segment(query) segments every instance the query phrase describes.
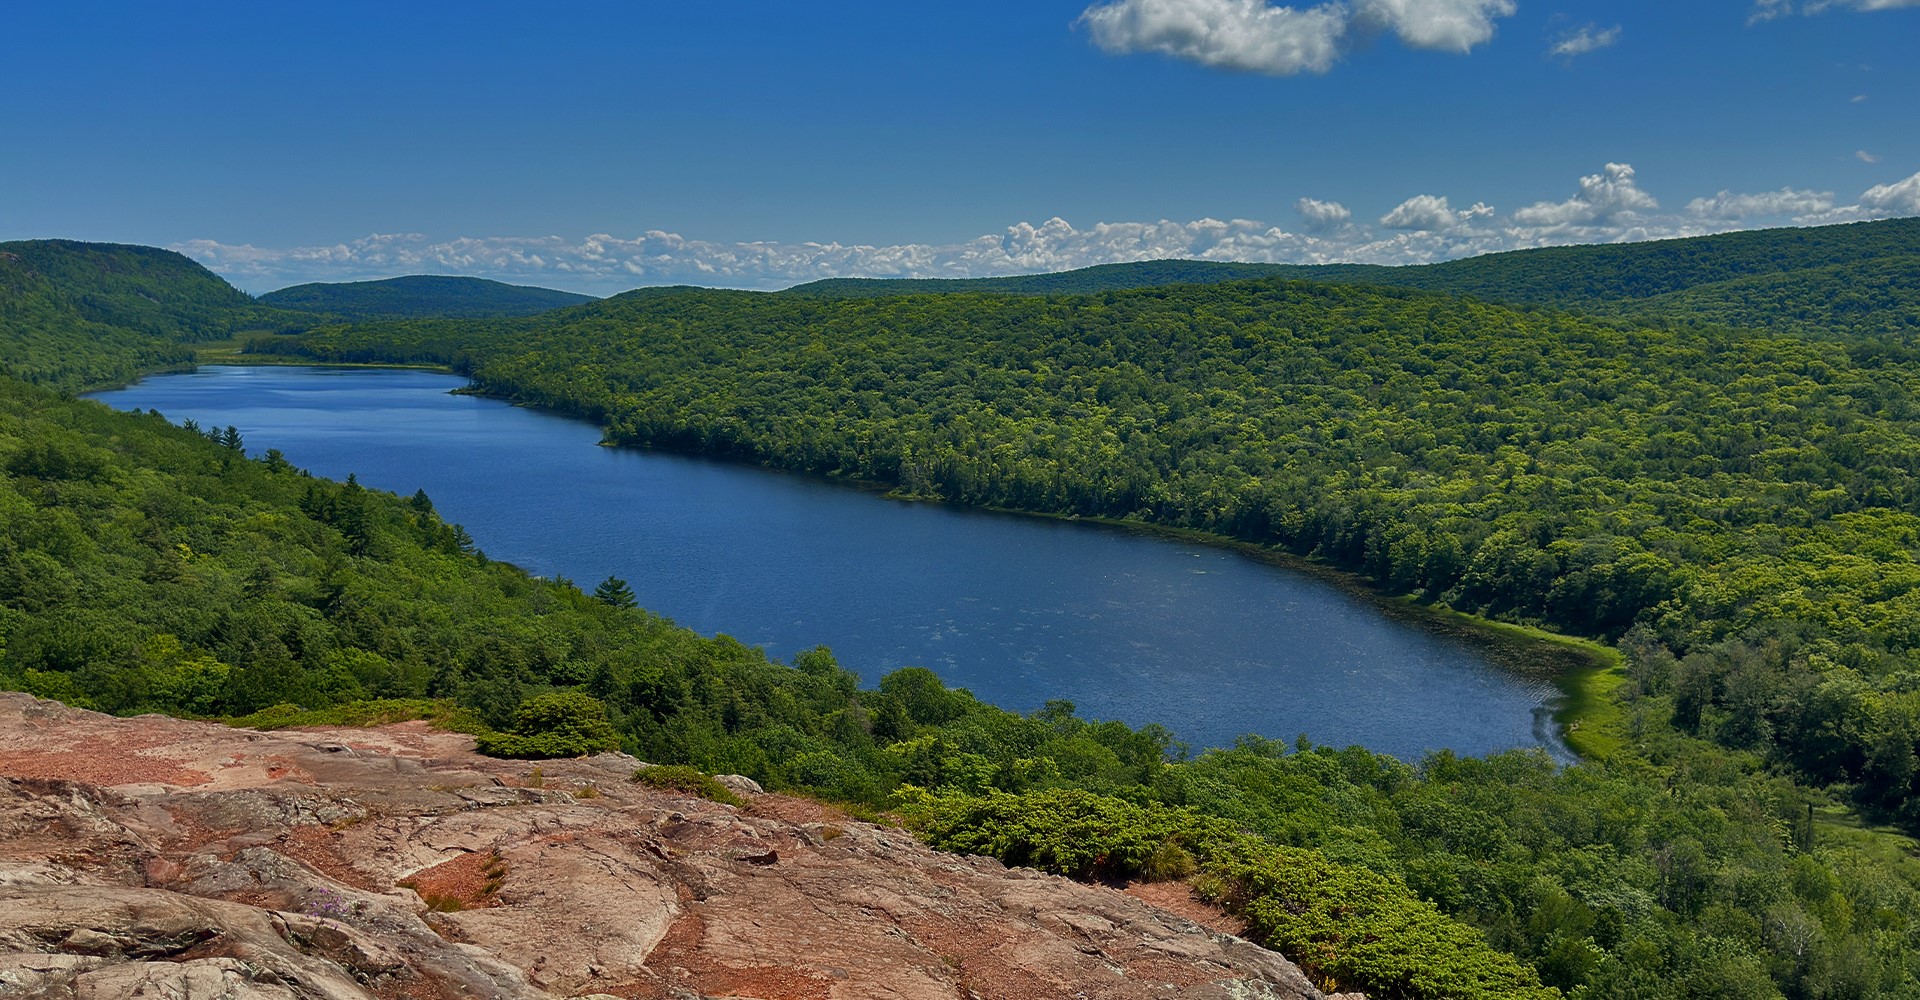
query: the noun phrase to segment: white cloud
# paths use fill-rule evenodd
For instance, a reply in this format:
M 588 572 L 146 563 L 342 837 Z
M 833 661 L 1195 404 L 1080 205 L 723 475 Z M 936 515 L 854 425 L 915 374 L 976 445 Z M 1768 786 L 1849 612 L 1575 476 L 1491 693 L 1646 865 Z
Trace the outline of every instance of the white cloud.
M 1854 155 L 1859 161 L 1870 164 L 1878 163 L 1880 158 L 1876 155 L 1864 150 L 1857 150 Z
M 1079 20 L 1088 26 L 1095 44 L 1109 53 L 1158 52 L 1216 68 L 1284 75 L 1327 72 L 1338 55 L 1340 42 L 1347 29 L 1347 8 L 1333 2 L 1302 11 L 1289 6 L 1274 7 L 1263 0 L 1121 0 L 1086 8 Z
M 1491 39 L 1495 31 L 1494 19 L 1513 15 L 1518 10 L 1514 0 L 1358 0 L 1357 17 L 1362 23 L 1392 29 L 1408 46 L 1465 53 Z
M 1920 172 L 1894 183 L 1873 186 L 1861 195 L 1860 204 L 1863 209 L 1880 216 L 1895 216 L 1920 215 Z
M 1795 217 L 1795 223 L 1807 225 L 1838 223 L 1906 216 L 1920 216 L 1920 172 L 1908 178 L 1871 187 L 1862 193 L 1855 204 L 1836 207 Z
M 1571 58 L 1614 45 L 1623 33 L 1620 25 L 1605 29 L 1599 29 L 1592 23 L 1560 34 L 1549 48 L 1549 55 Z
M 1336 228 L 1345 224 L 1350 220 L 1352 214 L 1350 210 L 1338 202 L 1320 200 L 1308 197 L 1302 197 L 1295 204 L 1296 211 L 1302 217 L 1304 226 L 1310 231 L 1321 232 Z
M 1815 0 L 1806 5 L 1805 9 L 1808 14 L 1819 13 L 1835 7 L 1870 12 L 1916 7 L 1920 7 L 1920 0 Z
M 1579 179 L 1578 193 L 1566 202 L 1530 205 L 1504 217 L 1482 202 L 1457 211 L 1444 196 L 1420 195 L 1401 203 L 1372 224 L 1353 222 L 1353 213 L 1340 204 L 1303 197 L 1295 205 L 1305 223 L 1298 232 L 1247 219 L 1103 223 L 1081 228 L 1057 218 L 951 244 L 730 243 L 699 240 L 657 230 L 630 237 L 476 237 L 437 241 L 419 234 L 381 234 L 332 245 L 279 249 L 196 240 L 173 246 L 252 292 L 307 281 L 345 281 L 417 273 L 455 273 L 608 294 L 639 286 L 683 283 L 740 288 L 777 288 L 826 277 L 980 277 L 1064 270 L 1106 263 L 1172 258 L 1310 264 L 1348 262 L 1392 264 L 1423 263 L 1490 252 L 1580 242 L 1617 242 L 1699 235 L 1791 220 L 1806 225 L 1920 214 L 1920 174 L 1865 190 L 1854 205 L 1835 206 L 1833 194 L 1787 188 L 1755 194 L 1726 192 L 1690 201 L 1685 212 L 1661 214 L 1653 197 L 1637 187 L 1632 166 L 1610 163 L 1600 173 Z
M 1576 226 L 1609 221 L 1658 208 L 1658 201 L 1637 186 L 1632 165 L 1609 162 L 1601 173 L 1580 178 L 1578 194 L 1561 203 L 1542 202 L 1516 211 L 1512 219 L 1521 226 L 1533 228 L 1550 228 Z
M 1379 219 L 1380 224 L 1390 229 L 1437 231 L 1452 228 L 1456 221 L 1446 198 L 1427 195 L 1418 195 L 1408 199 Z
M 1833 193 L 1783 188 L 1778 191 L 1753 194 L 1745 193 L 1736 194 L 1724 190 L 1709 198 L 1697 198 L 1688 203 L 1688 213 L 1699 217 L 1734 221 L 1811 215 L 1831 210 L 1835 205 Z
M 1801 7 L 1802 14 L 1815 15 L 1835 8 L 1858 11 L 1871 12 L 1920 7 L 1920 0 L 1811 0 Z M 1750 12 L 1748 20 L 1749 25 L 1774 19 L 1794 12 L 1794 0 L 1754 0 L 1754 6 Z
M 1257 72 L 1276 76 L 1328 72 L 1356 28 L 1392 32 L 1408 46 L 1465 53 L 1493 37 L 1496 19 L 1516 13 L 1516 0 L 1358 0 L 1354 8 L 1335 0 L 1308 7 L 1272 4 L 1266 0 L 1112 0 L 1087 7 L 1079 17 L 1098 47 L 1113 54 L 1156 52 L 1219 69 Z
M 1451 209 L 1448 199 L 1443 196 L 1417 195 L 1408 199 L 1380 218 L 1379 223 L 1388 229 L 1436 232 L 1444 232 L 1475 219 L 1494 215 L 1494 208 L 1479 202 L 1469 208 L 1456 212 Z

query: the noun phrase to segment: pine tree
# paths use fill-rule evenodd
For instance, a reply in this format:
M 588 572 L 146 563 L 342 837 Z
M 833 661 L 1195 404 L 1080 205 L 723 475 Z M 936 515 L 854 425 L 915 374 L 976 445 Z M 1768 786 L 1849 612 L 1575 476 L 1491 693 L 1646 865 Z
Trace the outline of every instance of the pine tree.
M 633 608 L 637 606 L 637 599 L 626 581 L 616 577 L 610 576 L 597 586 L 593 596 L 605 604 L 617 608 Z

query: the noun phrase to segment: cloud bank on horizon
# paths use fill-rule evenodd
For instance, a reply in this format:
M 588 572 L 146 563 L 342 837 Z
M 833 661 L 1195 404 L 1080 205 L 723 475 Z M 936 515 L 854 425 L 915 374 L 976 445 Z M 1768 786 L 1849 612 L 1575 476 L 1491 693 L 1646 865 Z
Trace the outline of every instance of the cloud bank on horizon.
M 1057 217 L 1037 225 L 1021 222 L 997 234 L 951 244 L 851 245 L 835 243 L 711 242 L 655 230 L 628 239 L 600 233 L 582 238 L 493 236 L 435 240 L 419 234 L 379 234 L 328 246 L 268 248 L 198 239 L 171 246 L 248 290 L 258 292 L 309 281 L 352 281 L 419 273 L 455 273 L 607 294 L 641 286 L 676 284 L 771 289 L 832 277 L 972 278 L 1058 271 L 1102 264 L 1173 258 L 1296 264 L 1351 263 L 1416 264 L 1507 250 L 1577 243 L 1623 242 L 1699 235 L 1776 225 L 1811 225 L 1920 215 L 1920 173 L 1870 188 L 1845 205 L 1831 192 L 1791 189 L 1754 193 L 1723 192 L 1693 199 L 1680 211 L 1665 211 L 1627 163 L 1609 163 L 1598 173 L 1581 177 L 1566 201 L 1533 203 L 1504 214 L 1483 202 L 1455 210 L 1446 196 L 1415 194 L 1371 224 L 1356 222 L 1347 206 L 1304 196 L 1294 204 L 1300 219 L 1293 230 L 1248 219 L 1102 223 L 1081 229 Z

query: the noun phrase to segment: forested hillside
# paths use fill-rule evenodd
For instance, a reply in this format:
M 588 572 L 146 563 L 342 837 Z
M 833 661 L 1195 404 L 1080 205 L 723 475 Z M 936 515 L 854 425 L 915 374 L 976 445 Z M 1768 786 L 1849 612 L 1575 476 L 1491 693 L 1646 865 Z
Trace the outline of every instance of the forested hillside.
M 257 306 L 251 298 L 184 256 L 157 248 L 54 240 L 0 243 L 0 372 L 36 382 L 75 387 L 126 380 L 141 372 L 184 365 L 192 361 L 192 344 L 228 338 L 240 332 L 300 328 L 311 321 Z
M 1644 242 L 1554 247 L 1499 253 L 1426 265 L 1384 268 L 1368 272 L 1361 280 L 1513 303 L 1576 306 L 1644 299 L 1726 281 L 1865 262 L 1920 252 L 1920 217 L 1817 227 L 1783 228 Z M 1356 277 L 1334 272 L 1333 280 Z
M 1632 302 L 1611 304 L 1608 311 L 1649 322 L 1770 329 L 1810 338 L 1845 338 L 1858 344 L 1858 350 L 1910 350 L 1920 332 L 1920 253 L 1906 253 L 1852 263 L 1805 268 L 1779 273 L 1705 284 Z
M 522 286 L 471 277 L 417 275 L 358 282 L 301 284 L 266 293 L 257 299 L 263 305 L 350 320 L 429 317 L 470 318 L 527 316 L 552 309 L 595 301 L 592 296 L 531 286 Z

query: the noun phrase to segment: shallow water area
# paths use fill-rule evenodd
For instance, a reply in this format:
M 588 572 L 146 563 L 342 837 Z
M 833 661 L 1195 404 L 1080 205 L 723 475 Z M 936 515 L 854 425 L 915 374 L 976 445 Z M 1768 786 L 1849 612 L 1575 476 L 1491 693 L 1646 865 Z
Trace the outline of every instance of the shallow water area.
M 1097 525 L 893 500 L 819 479 L 667 453 L 597 447 L 599 430 L 583 422 L 452 392 L 464 379 L 425 371 L 221 366 L 150 378 L 91 397 L 122 409 L 157 409 L 172 420 L 241 429 L 250 456 L 274 448 L 313 473 L 406 494 L 425 488 L 444 518 L 464 525 L 487 555 L 591 588 L 608 575 L 626 579 L 643 606 L 703 633 L 723 632 L 781 659 L 822 643 L 869 684 L 898 666 L 919 665 L 997 705 L 1028 713 L 1053 698 L 1072 699 L 1083 717 L 1165 725 L 1195 749 L 1230 744 L 1243 733 L 1337 745 L 1357 743 L 1410 760 L 1442 746 L 1467 755 L 1540 745 L 1567 759 L 1549 718 L 1557 690 L 1545 672 L 1510 669 L 1444 629 L 1392 614 L 1323 580 L 1234 551 Z

